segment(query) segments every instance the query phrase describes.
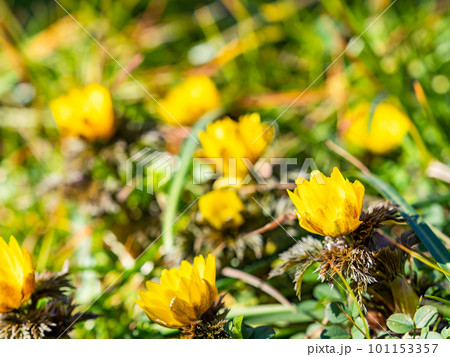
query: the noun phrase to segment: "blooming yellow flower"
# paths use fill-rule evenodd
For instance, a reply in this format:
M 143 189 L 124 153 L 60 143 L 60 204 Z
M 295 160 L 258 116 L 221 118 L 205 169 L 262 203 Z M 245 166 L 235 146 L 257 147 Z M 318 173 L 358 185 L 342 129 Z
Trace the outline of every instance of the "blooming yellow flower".
M 215 285 L 216 274 L 215 259 L 212 255 L 208 255 L 206 262 L 203 256 L 201 255 L 194 258 L 193 265 L 184 260 L 179 267 L 168 270 L 164 270 L 161 275 L 161 283 L 151 282 L 146 282 L 147 291 L 139 291 L 140 300 L 136 300 L 137 304 L 143 309 L 152 321 L 162 326 L 176 329 L 189 326 L 193 322 L 198 321 L 201 317 L 213 304 L 218 295 L 217 289 Z
M 213 81 L 208 77 L 203 75 L 189 77 L 183 82 L 171 89 L 163 99 L 159 102 L 162 107 L 158 107 L 158 111 L 163 120 L 167 123 L 172 125 L 179 124 L 187 126 L 191 126 L 203 115 L 207 112 L 220 106 L 220 98 L 219 93 Z
M 199 200 L 199 208 L 201 213 L 205 219 L 210 225 L 219 230 L 227 226 L 238 227 L 244 222 L 241 213 L 245 208 L 240 198 L 236 192 L 232 190 L 222 189 L 217 189 L 209 192 L 201 196 Z
M 209 124 L 205 131 L 199 133 L 199 137 L 202 148 L 201 157 L 213 159 L 221 159 L 222 165 L 215 165 L 217 169 L 222 171 L 223 176 L 236 178 L 240 180 L 244 179 L 248 173 L 248 168 L 244 160 L 247 159 L 253 164 L 260 158 L 270 143 L 274 136 L 273 126 L 268 128 L 268 124 L 262 123 L 258 113 L 240 116 L 238 123 L 227 117 Z
M 368 103 L 362 103 L 353 109 L 347 111 L 342 125 L 343 131 L 343 137 L 348 145 L 368 150 L 376 154 L 384 154 L 396 148 L 401 145 L 404 136 L 409 130 L 411 123 L 409 118 L 402 112 L 393 105 L 388 103 L 380 103 L 376 108 L 369 127 L 369 119 L 371 111 L 371 105 Z
M 73 89 L 68 95 L 59 97 L 50 103 L 50 108 L 58 127 L 63 135 L 68 136 L 83 137 L 91 141 L 110 138 L 114 131 L 114 117 L 112 101 L 108 89 L 98 84 L 91 84 L 81 89 Z
M 34 270 L 29 252 L 24 248 L 19 246 L 15 238 L 11 235 L 9 245 L 0 237 L 0 313 L 8 312 L 18 308 L 29 299 L 34 289 L 35 281 Z
M 326 177 L 320 172 L 316 170 L 311 173 L 310 182 L 300 177 L 296 181 L 297 186 L 294 192 L 287 190 L 290 197 L 297 209 L 296 212 L 301 227 L 310 232 L 324 236 L 335 237 L 343 236 L 353 231 L 362 223 L 360 220 L 365 189 L 363 185 L 357 180 L 353 183 L 343 177 L 339 170 L 335 167 L 330 177 Z

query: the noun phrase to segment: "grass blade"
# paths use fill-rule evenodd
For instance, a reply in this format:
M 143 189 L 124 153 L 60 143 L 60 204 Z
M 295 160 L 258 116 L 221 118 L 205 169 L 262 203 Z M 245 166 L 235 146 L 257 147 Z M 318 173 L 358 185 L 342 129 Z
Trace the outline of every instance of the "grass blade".
M 412 206 L 390 185 L 378 177 L 370 173 L 364 173 L 361 177 L 382 194 L 386 198 L 399 205 L 403 216 L 406 218 L 409 225 L 419 237 L 433 257 L 438 263 L 446 266 L 448 271 L 448 264 L 450 261 L 450 253 L 429 226 Z

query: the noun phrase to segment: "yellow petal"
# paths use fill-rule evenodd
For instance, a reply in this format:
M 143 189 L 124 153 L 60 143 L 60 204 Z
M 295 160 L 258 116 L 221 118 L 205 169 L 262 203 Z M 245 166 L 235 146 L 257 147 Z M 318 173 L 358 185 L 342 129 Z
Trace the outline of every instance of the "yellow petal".
M 93 140 L 109 138 L 113 134 L 114 128 L 114 118 L 113 107 L 111 97 L 108 89 L 98 84 L 91 84 L 82 89 L 73 89 L 68 95 L 59 97 L 50 103 L 50 108 L 56 123 L 62 135 L 83 137 L 89 140 Z
M 175 320 L 179 321 L 185 325 L 189 325 L 190 323 L 198 320 L 200 316 L 197 316 L 192 305 L 186 301 L 177 297 L 176 297 L 171 301 L 170 309 Z
M 389 152 L 400 146 L 406 133 L 410 130 L 411 123 L 410 119 L 400 110 L 395 106 L 385 102 L 378 104 L 372 117 L 372 120 L 369 127 L 369 118 L 372 110 L 370 103 L 364 102 L 344 114 L 345 119 L 342 123 L 342 128 L 343 138 L 351 148 L 357 148 L 371 151 L 376 154 L 384 154 Z
M 202 75 L 197 76 L 191 76 L 178 85 L 173 88 L 167 93 L 166 97 L 160 100 L 161 107 L 157 107 L 159 113 L 162 119 L 169 124 L 174 125 L 185 125 L 189 126 L 194 124 L 198 119 L 207 112 L 220 106 L 220 98 L 219 93 L 213 81 L 209 77 Z
M 199 137 L 202 148 L 202 155 L 206 158 L 212 158 L 223 159 L 222 174 L 229 177 L 242 179 L 246 177 L 248 173 L 248 168 L 243 160 L 250 160 L 253 164 L 259 159 L 266 149 L 270 142 L 273 136 L 273 127 L 264 132 L 268 124 L 261 124 L 259 113 L 257 113 L 241 116 L 237 122 L 227 117 L 224 118 L 208 125 L 206 130 L 200 133 Z
M 239 227 L 243 222 L 243 218 L 240 213 L 245 208 L 241 200 L 235 191 L 224 189 L 218 189 L 209 192 L 201 196 L 199 200 L 199 209 L 204 219 L 215 228 L 219 230 L 225 227 Z
M 215 284 L 215 258 L 209 254 L 205 262 L 204 256 L 195 257 L 192 265 L 185 261 L 182 262 L 179 268 L 175 268 L 168 270 L 164 270 L 161 275 L 161 284 L 153 282 L 147 282 L 147 287 L 148 291 L 139 291 L 140 300 L 136 300 L 137 304 L 144 310 L 151 320 L 163 326 L 174 328 L 178 328 L 189 325 L 194 322 L 200 319 L 203 314 L 211 307 L 218 294 Z
M 311 178 L 309 181 L 301 179 L 297 180 L 297 187 L 294 192 L 288 191 L 289 196 L 296 207 L 300 226 L 312 233 L 325 236 L 336 237 L 342 236 L 348 234 L 357 228 L 361 223 L 359 220 L 362 210 L 362 206 L 364 194 L 364 188 L 359 181 L 351 183 L 343 177 L 338 168 L 335 167 L 330 177 L 326 177 L 320 172 L 316 170 L 311 173 Z
M 0 237 L 0 313 L 8 312 L 19 307 L 29 299 L 34 290 L 35 282 L 34 271 L 32 265 L 31 258 L 28 252 L 25 248 L 21 248 L 16 239 L 12 235 L 8 244 Z
M 135 300 L 139 307 L 141 307 L 150 319 L 154 322 L 159 324 L 164 327 L 173 328 L 177 329 L 183 326 L 183 324 L 174 318 L 172 313 L 169 307 L 165 307 L 148 305 L 139 300 Z

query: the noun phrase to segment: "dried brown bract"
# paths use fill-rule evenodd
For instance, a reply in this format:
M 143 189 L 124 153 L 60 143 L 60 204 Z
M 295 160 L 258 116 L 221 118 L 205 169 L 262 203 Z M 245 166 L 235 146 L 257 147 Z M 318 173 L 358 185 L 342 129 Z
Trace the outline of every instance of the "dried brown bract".
M 364 210 L 360 218 L 362 222 L 356 230 L 352 232 L 352 236 L 355 240 L 365 242 L 365 240 L 369 238 L 375 229 L 382 227 L 384 222 L 391 221 L 399 223 L 405 222 L 405 218 L 401 217 L 398 205 L 394 204 L 390 202 L 380 202 L 369 207 L 366 213 Z
M 222 301 L 225 295 L 221 295 L 214 303 L 201 317 L 201 319 L 192 323 L 189 327 L 183 327 L 181 330 L 181 339 L 226 339 L 230 338 L 224 326 L 229 322 L 225 319 L 230 309 L 225 309 L 221 314 L 220 311 L 224 306 L 224 302 Z
M 375 263 L 373 253 L 369 251 L 367 247 L 362 246 L 354 247 L 345 243 L 345 240 L 341 238 L 336 240 L 336 243 L 326 237 L 329 242 L 324 250 L 320 253 L 319 262 L 321 263 L 318 269 L 320 278 L 324 281 L 327 280 L 332 284 L 336 274 L 336 270 L 340 272 L 346 279 L 351 279 L 356 286 L 356 290 L 360 297 L 362 292 L 366 291 L 368 285 L 378 281 L 373 275 Z

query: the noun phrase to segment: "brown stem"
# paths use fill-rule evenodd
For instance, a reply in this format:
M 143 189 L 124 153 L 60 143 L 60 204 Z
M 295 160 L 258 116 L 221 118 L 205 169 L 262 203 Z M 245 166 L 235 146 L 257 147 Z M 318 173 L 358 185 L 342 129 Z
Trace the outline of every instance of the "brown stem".
M 351 163 L 365 174 L 370 174 L 370 170 L 359 160 L 344 149 L 331 141 L 329 138 L 325 143 L 327 147 Z
M 296 185 L 295 183 L 289 183 L 285 184 L 279 183 L 275 183 L 271 184 L 263 184 L 251 185 L 243 186 L 239 189 L 239 193 L 242 194 L 250 194 L 256 192 L 265 192 L 273 190 L 285 190 L 289 189 L 291 190 L 295 189 Z
M 278 228 L 278 226 L 288 221 L 295 220 L 296 218 L 296 214 L 291 212 L 286 212 L 281 216 L 277 219 L 255 230 L 248 233 L 243 236 L 243 240 L 254 235 L 259 234 Z
M 222 271 L 222 275 L 233 278 L 241 280 L 248 284 L 260 289 L 266 293 L 271 296 L 282 304 L 287 307 L 294 313 L 298 312 L 297 311 L 294 305 L 287 300 L 279 291 L 259 278 L 245 272 L 229 267 L 225 267 Z

